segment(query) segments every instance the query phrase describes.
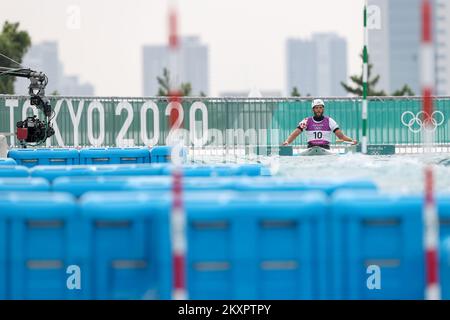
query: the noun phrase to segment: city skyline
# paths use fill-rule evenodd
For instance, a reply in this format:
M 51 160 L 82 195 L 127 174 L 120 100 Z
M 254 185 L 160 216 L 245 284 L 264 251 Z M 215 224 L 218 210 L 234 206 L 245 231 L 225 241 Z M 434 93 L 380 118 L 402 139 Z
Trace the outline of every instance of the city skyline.
M 310 3 L 294 0 L 274 1 L 270 0 L 256 1 L 219 0 L 212 2 L 201 0 L 179 1 L 180 31 L 181 36 L 198 35 L 210 49 L 210 94 L 217 96 L 220 92 L 249 90 L 255 87 L 262 91 L 285 91 L 285 40 L 291 37 L 305 37 L 317 32 L 335 32 L 349 40 L 349 74 L 361 73 L 361 61 L 359 56 L 362 46 L 362 18 L 363 2 L 359 0 L 349 0 L 343 5 L 332 0 L 320 0 Z M 33 1 L 34 10 L 30 10 L 30 1 L 18 0 L 4 4 L 0 13 L 0 21 L 19 21 L 22 29 L 29 31 L 33 42 L 54 41 L 59 42 L 61 59 L 68 74 L 78 74 L 81 82 L 93 82 L 98 96 L 142 96 L 142 85 L 141 47 L 146 44 L 167 44 L 167 16 L 168 0 L 131 0 L 133 4 L 116 1 L 63 0 L 59 1 L 41 0 Z M 46 14 L 45 24 L 35 15 Z M 80 18 L 77 24 L 77 9 Z
M 67 75 L 64 71 L 64 65 L 60 60 L 58 43 L 53 41 L 48 41 L 32 45 L 24 57 L 22 64 L 29 68 L 46 73 L 49 81 L 46 87 L 46 93 L 50 95 L 56 92 L 60 95 L 73 96 L 73 95 L 90 96 L 95 95 L 95 89 L 93 85 L 88 82 L 81 83 L 78 75 Z M 17 94 L 28 94 L 29 80 L 24 78 L 16 78 L 14 85 L 16 95 Z

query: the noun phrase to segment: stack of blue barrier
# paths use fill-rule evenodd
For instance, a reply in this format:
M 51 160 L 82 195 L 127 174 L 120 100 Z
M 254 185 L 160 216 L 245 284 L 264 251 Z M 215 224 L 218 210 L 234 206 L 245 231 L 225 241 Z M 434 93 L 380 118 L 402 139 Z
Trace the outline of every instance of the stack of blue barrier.
M 185 162 L 187 158 L 187 150 L 184 148 L 180 148 L 175 150 L 171 147 L 167 146 L 156 146 L 158 147 L 153 147 L 150 151 L 150 162 L 153 163 L 168 163 L 172 162 L 172 159 L 173 153 Z
M 375 191 L 336 191 L 331 197 L 324 191 L 232 191 L 223 180 L 221 188 L 213 189 L 203 186 L 185 189 L 184 203 L 187 216 L 186 226 L 188 250 L 187 262 L 188 290 L 193 299 L 423 299 L 425 286 L 423 246 L 422 201 L 420 197 L 397 197 L 379 194 Z M 49 186 L 40 178 L 30 178 L 21 185 L 17 178 L 5 178 L 0 181 L 2 188 L 8 185 L 21 192 L 0 192 L 0 285 L 0 296 L 5 299 L 58 298 L 115 299 L 170 298 L 171 270 L 169 219 L 172 200 L 169 177 L 97 177 L 105 180 L 103 184 L 136 180 L 136 189 L 99 187 L 98 191 L 76 194 L 77 178 L 57 178 L 59 189 L 80 196 L 79 200 L 65 192 L 32 192 L 34 185 Z M 449 299 L 450 249 L 449 241 L 450 197 L 445 197 L 438 200 L 441 220 L 441 273 L 443 297 Z M 66 270 L 72 264 L 82 269 L 82 291 L 65 291 Z M 381 274 L 380 288 L 371 287 L 369 281 L 375 266 Z M 68 187 L 70 179 L 74 182 L 72 190 L 63 190 Z M 200 177 L 186 183 L 195 186 Z M 166 185 L 158 189 L 157 184 Z
M 327 181 L 312 181 L 263 176 L 264 167 L 258 164 L 201 166 L 183 164 L 183 201 L 186 218 L 186 235 L 187 245 L 186 268 L 189 299 L 424 299 L 425 275 L 422 220 L 423 200 L 421 196 L 397 196 L 378 193 L 376 184 L 369 180 Z M 173 269 L 171 252 L 170 217 L 173 199 L 173 166 L 166 162 L 171 150 L 165 147 L 152 155 L 156 149 L 136 148 L 129 151 L 117 148 L 57 151 L 50 149 L 10 153 L 14 157 L 0 162 L 0 299 L 171 299 Z M 450 196 L 441 195 L 437 200 L 440 223 L 440 275 L 443 299 L 450 299 Z M 74 270 L 81 270 L 80 280 L 81 289 L 69 289 L 69 274 Z
M 20 165 L 28 167 L 32 167 L 38 165 L 74 165 L 79 164 L 79 153 L 77 149 L 52 149 L 43 148 L 39 149 L 14 149 L 9 151 L 8 157 L 13 159 Z
M 332 242 L 331 250 L 334 268 L 333 277 L 333 298 L 340 299 L 424 299 L 425 278 L 423 246 L 422 201 L 419 197 L 401 197 L 381 195 L 374 193 L 359 193 L 344 191 L 336 194 L 333 200 L 331 213 L 332 225 Z M 367 284 L 369 273 L 374 268 L 380 268 L 380 289 L 378 290 Z
M 46 166 L 37 166 L 30 169 L 30 175 L 33 177 L 41 177 L 46 179 L 52 181 L 60 177 L 88 177 L 111 176 L 148 176 L 163 175 L 164 164 L 133 164 L 131 165 L 109 165 L 93 166 L 89 165 L 67 166 L 54 166 L 50 167 Z
M 245 193 L 231 190 L 213 190 L 198 192 L 186 190 L 183 199 L 187 220 L 187 275 L 188 291 L 191 299 L 423 299 L 425 290 L 422 221 L 422 201 L 421 197 L 383 195 L 373 191 L 337 191 L 330 197 L 323 191 L 289 191 L 281 193 L 266 191 Z M 170 299 L 172 280 L 172 265 L 170 245 L 170 214 L 172 199 L 170 191 L 160 190 L 156 192 L 141 191 L 87 192 L 78 201 L 67 193 L 55 192 L 0 192 L 0 297 L 6 299 L 72 299 Z M 442 197 L 438 199 L 441 224 L 441 273 L 443 298 L 449 299 L 450 249 L 448 222 L 450 218 L 450 197 Z M 82 270 L 81 290 L 66 290 L 67 268 L 76 265 Z M 380 288 L 373 287 L 372 274 L 374 270 L 380 273 Z
M 83 260 L 81 266 L 87 276 L 84 293 L 88 299 L 170 299 L 170 281 L 172 274 L 166 266 L 170 255 L 170 246 L 168 252 L 161 241 L 168 243 L 169 239 L 164 237 L 169 235 L 160 229 L 155 216 L 161 213 L 167 215 L 170 205 L 169 197 L 156 196 L 146 193 L 121 192 L 108 194 L 102 193 L 91 193 L 84 196 L 80 204 L 79 211 L 81 221 L 80 240 L 83 247 Z
M 186 196 L 188 256 L 187 257 L 189 292 L 191 299 L 317 299 L 324 298 L 326 292 L 324 274 L 326 268 L 325 245 L 325 232 L 326 196 L 319 192 L 304 193 L 293 192 L 282 195 L 271 195 L 270 193 L 248 196 L 241 194 L 221 194 L 194 194 Z
M 76 239 L 78 230 L 75 220 L 77 216 L 77 206 L 72 196 L 65 194 L 42 192 L 19 192 L 17 193 L 0 193 L 0 229 L 2 229 L 0 241 L 1 250 L 0 257 L 1 262 L 0 271 L 0 298 L 5 299 L 67 299 L 73 296 L 76 297 L 77 292 L 68 290 L 66 284 L 67 277 L 66 266 L 80 263 L 76 251 L 72 250 L 76 245 Z
M 79 159 L 80 164 L 98 165 L 99 164 L 120 164 L 143 163 L 150 163 L 150 153 L 148 149 L 144 148 L 91 148 L 89 149 L 81 149 L 79 155 Z
M 167 146 L 156 146 L 150 149 L 138 147 L 132 148 L 87 148 L 78 150 L 74 148 L 61 148 L 17 149 L 9 150 L 7 159 L 0 159 L 0 165 L 6 164 L 11 165 L 17 164 L 29 167 L 33 167 L 39 165 L 75 165 L 79 164 L 94 165 L 131 164 L 156 163 L 167 163 L 171 162 L 172 153 L 174 152 L 174 148 Z M 183 163 L 187 161 L 187 149 L 181 148 L 177 151 Z

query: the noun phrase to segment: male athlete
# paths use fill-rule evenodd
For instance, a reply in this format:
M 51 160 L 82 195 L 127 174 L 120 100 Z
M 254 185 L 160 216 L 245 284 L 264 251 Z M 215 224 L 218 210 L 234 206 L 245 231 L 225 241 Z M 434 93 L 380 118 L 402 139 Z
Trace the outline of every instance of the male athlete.
M 324 116 L 324 102 L 320 99 L 315 99 L 312 103 L 312 108 L 314 116 L 306 118 L 299 123 L 297 128 L 294 130 L 283 144 L 285 146 L 291 143 L 305 130 L 307 135 L 308 149 L 317 146 L 326 149 L 330 149 L 331 135 L 332 131 L 336 135 L 339 140 L 350 142 L 357 145 L 357 141 L 345 136 L 336 123 L 331 117 Z

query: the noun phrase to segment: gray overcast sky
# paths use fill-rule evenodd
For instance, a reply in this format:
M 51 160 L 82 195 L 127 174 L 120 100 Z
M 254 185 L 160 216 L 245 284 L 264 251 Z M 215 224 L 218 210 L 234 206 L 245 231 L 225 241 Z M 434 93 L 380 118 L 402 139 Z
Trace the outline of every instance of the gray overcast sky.
M 360 72 L 361 64 L 359 54 L 362 48 L 363 33 L 361 27 L 363 0 L 179 0 L 180 30 L 181 35 L 199 35 L 202 42 L 210 46 L 210 81 L 211 95 L 216 95 L 220 92 L 249 90 L 253 87 L 263 90 L 285 90 L 285 42 L 288 37 L 307 37 L 316 32 L 335 32 L 348 39 L 349 70 L 351 74 Z M 167 14 L 168 0 L 15 0 L 2 3 L 0 14 L 0 21 L 19 21 L 23 29 L 29 32 L 35 44 L 49 39 L 58 41 L 65 74 L 78 74 L 82 81 L 89 81 L 95 85 L 97 95 L 142 96 L 142 45 L 167 43 Z M 80 30 L 67 27 L 70 14 L 67 9 L 72 5 L 79 6 L 81 14 Z

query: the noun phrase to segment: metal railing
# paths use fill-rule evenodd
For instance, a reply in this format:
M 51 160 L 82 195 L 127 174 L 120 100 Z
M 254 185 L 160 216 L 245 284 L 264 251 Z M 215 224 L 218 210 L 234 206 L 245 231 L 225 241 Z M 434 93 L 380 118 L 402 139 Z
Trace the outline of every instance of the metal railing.
M 169 131 L 168 120 L 174 106 L 164 97 L 137 98 L 133 97 L 70 97 L 54 96 L 49 98 L 55 113 L 54 123 L 56 134 L 48 142 L 49 146 L 128 146 L 165 145 L 169 136 L 180 131 Z M 283 142 L 300 121 L 311 114 L 311 98 L 216 98 L 186 97 L 181 100 L 183 112 L 178 118 L 179 127 L 184 129 L 185 145 L 213 147 L 240 146 L 251 144 L 266 145 L 277 145 Z M 420 97 L 372 97 L 369 102 L 368 121 L 368 134 L 369 144 L 421 145 L 422 118 Z M 325 98 L 325 113 L 335 119 L 345 134 L 359 140 L 361 136 L 361 98 Z M 28 97 L 0 95 L 0 132 L 15 132 L 15 123 L 36 111 L 30 104 Z M 448 119 L 450 115 L 450 97 L 436 97 L 435 102 L 435 111 L 433 118 L 437 146 L 450 144 L 450 129 Z M 295 146 L 305 145 L 305 138 L 302 134 L 294 143 Z M 16 145 L 15 137 L 9 137 L 11 145 Z

